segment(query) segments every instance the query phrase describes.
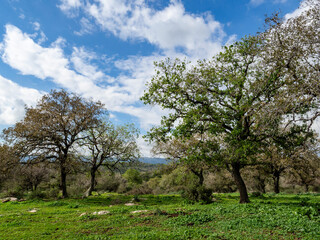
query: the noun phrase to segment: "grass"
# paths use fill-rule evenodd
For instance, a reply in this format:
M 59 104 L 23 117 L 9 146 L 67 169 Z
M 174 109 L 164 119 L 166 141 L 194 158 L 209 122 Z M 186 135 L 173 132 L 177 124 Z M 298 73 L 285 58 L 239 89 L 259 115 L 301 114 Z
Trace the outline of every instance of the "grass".
M 100 196 L 94 196 L 86 199 L 40 200 L 0 203 L 0 239 L 145 239 L 275 239 L 308 239 L 313 240 L 320 239 L 320 194 L 290 195 L 280 194 L 276 195 L 268 194 L 258 197 L 251 197 L 251 204 L 238 204 L 238 194 L 216 194 L 214 203 L 206 205 L 188 203 L 177 195 L 147 195 L 139 196 L 140 201 L 132 206 L 124 205 L 132 200 L 133 196 L 129 196 L 114 194 L 105 194 Z M 99 211 L 110 211 L 103 215 L 92 214 Z M 33 209 L 37 209 L 34 213 L 28 212 Z M 132 211 L 146 210 L 140 212 L 132 213 Z

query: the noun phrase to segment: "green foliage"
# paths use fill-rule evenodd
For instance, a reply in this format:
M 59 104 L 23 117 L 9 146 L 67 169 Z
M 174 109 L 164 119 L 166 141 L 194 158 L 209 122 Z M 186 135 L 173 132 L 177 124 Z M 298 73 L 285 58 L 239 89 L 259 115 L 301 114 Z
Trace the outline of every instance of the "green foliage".
M 128 182 L 129 186 L 134 187 L 132 186 L 137 185 L 142 183 L 142 179 L 141 175 L 139 171 L 135 169 L 129 169 L 123 174 L 123 178 L 125 178 Z
M 207 189 L 206 187 L 202 186 L 189 186 L 185 189 L 184 189 L 181 195 L 184 198 L 192 202 L 198 202 L 205 203 L 207 204 L 212 202 L 212 193 L 213 193 L 212 189 Z
M 47 197 L 47 194 L 43 191 L 39 190 L 35 190 L 35 191 L 30 192 L 27 197 L 29 199 L 43 199 Z

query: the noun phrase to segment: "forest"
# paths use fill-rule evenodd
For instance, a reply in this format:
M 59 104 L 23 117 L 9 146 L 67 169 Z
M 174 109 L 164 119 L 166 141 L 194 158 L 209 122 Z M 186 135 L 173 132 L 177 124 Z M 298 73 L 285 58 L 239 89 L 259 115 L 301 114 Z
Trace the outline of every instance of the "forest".
M 311 7 L 297 17 L 282 20 L 277 13 L 267 18 L 264 31 L 224 47 L 222 51 L 211 59 L 203 59 L 195 63 L 179 59 L 167 59 L 155 63 L 155 74 L 147 84 L 141 100 L 145 105 L 157 105 L 170 113 L 162 117 L 161 124 L 150 129 L 144 137 L 153 147 L 152 151 L 155 156 L 167 159 L 167 164 L 150 164 L 139 161 L 142 157 L 137 143 L 140 132 L 133 124 L 117 125 L 110 120 L 108 111 L 103 104 L 65 90 L 53 90 L 42 97 L 34 107 L 26 106 L 24 118 L 13 126 L 3 130 L 0 151 L 0 194 L 3 204 L 39 204 L 36 208 L 49 209 L 47 200 L 59 207 L 81 208 L 98 207 L 121 204 L 131 200 L 144 221 L 131 223 L 132 226 L 147 226 L 150 222 L 149 239 L 167 238 L 154 229 L 178 226 L 191 230 L 177 236 L 167 235 L 179 239 L 241 239 L 232 227 L 216 226 L 221 232 L 215 234 L 199 227 L 202 223 L 209 228 L 216 218 L 238 219 L 240 226 L 259 226 L 258 231 L 268 231 L 263 233 L 264 239 L 281 239 L 287 236 L 291 239 L 316 239 L 320 218 L 319 194 L 320 190 L 320 152 L 318 119 L 320 99 L 320 4 L 317 0 Z M 119 220 L 121 211 L 128 220 L 133 213 L 127 209 L 118 207 L 108 211 Z M 97 229 L 97 237 L 120 235 L 119 226 L 114 226 L 104 233 Z M 241 214 L 254 214 L 255 218 L 263 210 L 262 221 L 242 222 Z M 85 221 L 108 221 L 86 213 L 80 217 Z M 289 225 L 272 218 L 273 214 L 279 219 L 282 213 Z M 6 205 L 9 211 L 18 211 L 15 205 Z M 272 214 L 268 204 L 280 211 Z M 137 233 L 132 233 L 131 239 L 140 239 Z M 234 218 L 225 217 L 234 210 Z M 66 234 L 61 237 L 80 237 Z M 166 226 L 160 224 L 165 217 Z M 267 215 L 272 220 L 268 226 Z M 49 230 L 53 237 L 60 237 Z M 163 205 L 156 205 L 162 201 L 167 202 Z M 74 217 L 81 212 L 73 212 Z M 278 226 L 278 230 L 269 230 Z

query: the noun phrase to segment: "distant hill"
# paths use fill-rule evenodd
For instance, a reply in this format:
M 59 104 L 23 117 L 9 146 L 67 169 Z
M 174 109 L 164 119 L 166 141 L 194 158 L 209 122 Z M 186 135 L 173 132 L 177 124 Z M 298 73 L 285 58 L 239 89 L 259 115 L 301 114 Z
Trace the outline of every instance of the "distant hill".
M 144 158 L 140 158 L 139 161 L 144 163 L 155 164 L 166 164 L 169 163 L 165 160 L 167 159 L 161 158 L 154 158 L 142 157 Z

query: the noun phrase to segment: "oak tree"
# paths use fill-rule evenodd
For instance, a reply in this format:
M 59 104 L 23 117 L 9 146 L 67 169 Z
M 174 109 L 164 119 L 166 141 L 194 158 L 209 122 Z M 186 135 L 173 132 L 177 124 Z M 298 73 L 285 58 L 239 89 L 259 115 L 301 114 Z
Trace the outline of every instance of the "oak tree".
M 292 102 L 284 107 L 279 107 L 283 101 L 283 97 L 288 94 L 288 90 L 294 81 L 288 74 L 288 64 L 291 59 L 277 58 L 266 58 L 269 43 L 263 35 L 247 37 L 223 50 L 211 60 L 199 60 L 196 66 L 191 66 L 185 61 L 168 59 L 155 64 L 156 68 L 156 73 L 148 85 L 144 95 L 141 99 L 147 104 L 159 104 L 162 108 L 171 110 L 170 114 L 162 118 L 161 126 L 152 128 L 148 134 L 149 140 L 164 141 L 170 136 L 179 137 L 190 137 L 195 134 L 206 132 L 222 139 L 220 146 L 220 151 L 223 156 L 223 160 L 229 168 L 240 193 L 240 203 L 249 202 L 247 190 L 240 171 L 243 167 L 254 162 L 256 153 L 261 150 L 262 142 L 269 137 L 284 139 L 288 136 L 295 137 L 308 132 L 307 125 L 293 121 L 288 122 L 285 127 L 286 131 L 278 131 L 292 114 L 304 114 L 314 106 L 308 100 Z
M 106 112 L 101 103 L 85 99 L 78 95 L 64 90 L 53 90 L 48 94 L 44 95 L 39 101 L 35 107 L 26 107 L 26 111 L 24 119 L 16 123 L 14 126 L 4 130 L 4 134 L 7 141 L 14 146 L 16 150 L 21 156 L 23 161 L 31 162 L 49 160 L 58 164 L 60 171 L 60 185 L 63 197 L 68 197 L 66 180 L 68 167 L 68 163 L 72 162 L 72 155 L 76 142 L 82 139 L 81 133 L 89 129 L 98 123 L 101 115 Z
M 138 159 L 140 155 L 136 140 L 138 136 L 138 130 L 131 124 L 124 125 L 120 126 L 115 126 L 109 121 L 102 121 L 96 126 L 90 129 L 84 133 L 86 136 L 82 142 L 81 140 L 81 145 L 87 147 L 88 153 L 82 158 L 85 163 L 89 164 L 90 168 L 90 173 L 91 177 L 90 182 L 90 186 L 85 195 L 90 196 L 95 187 L 96 183 L 96 173 L 101 166 L 106 166 L 109 170 L 113 171 L 120 163 L 133 161 Z

